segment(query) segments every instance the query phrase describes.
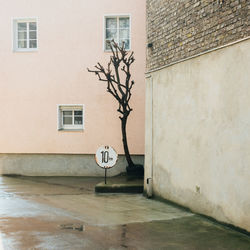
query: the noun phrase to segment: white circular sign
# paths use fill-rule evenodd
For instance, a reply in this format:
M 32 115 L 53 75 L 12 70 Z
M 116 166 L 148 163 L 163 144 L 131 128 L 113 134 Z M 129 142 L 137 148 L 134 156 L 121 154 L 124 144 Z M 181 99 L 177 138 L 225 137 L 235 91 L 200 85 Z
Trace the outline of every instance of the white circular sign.
M 108 146 L 102 146 L 100 147 L 99 147 L 96 153 L 95 158 L 97 163 L 100 167 L 105 169 L 112 168 L 116 163 L 118 157 L 116 152 L 112 147 Z

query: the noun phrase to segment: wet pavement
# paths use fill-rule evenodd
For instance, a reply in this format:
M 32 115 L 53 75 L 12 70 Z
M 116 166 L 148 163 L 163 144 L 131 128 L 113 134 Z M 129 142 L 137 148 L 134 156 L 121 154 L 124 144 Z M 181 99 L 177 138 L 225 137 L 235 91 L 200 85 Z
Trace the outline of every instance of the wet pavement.
M 250 249 L 250 237 L 208 220 L 204 218 L 168 204 L 153 200 L 147 199 L 140 194 L 94 194 L 94 185 L 104 180 L 97 178 L 53 177 L 20 178 L 8 177 L 0 177 L 0 249 L 54 249 L 133 249 L 202 250 L 226 249 L 241 250 Z

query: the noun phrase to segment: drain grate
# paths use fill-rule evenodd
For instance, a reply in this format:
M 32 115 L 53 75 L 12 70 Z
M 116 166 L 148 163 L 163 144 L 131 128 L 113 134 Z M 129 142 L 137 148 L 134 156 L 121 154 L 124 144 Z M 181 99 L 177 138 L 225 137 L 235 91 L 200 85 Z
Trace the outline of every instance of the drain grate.
M 84 231 L 85 229 L 84 225 L 80 224 L 63 224 L 59 226 L 61 227 L 61 229 L 75 230 L 78 231 Z

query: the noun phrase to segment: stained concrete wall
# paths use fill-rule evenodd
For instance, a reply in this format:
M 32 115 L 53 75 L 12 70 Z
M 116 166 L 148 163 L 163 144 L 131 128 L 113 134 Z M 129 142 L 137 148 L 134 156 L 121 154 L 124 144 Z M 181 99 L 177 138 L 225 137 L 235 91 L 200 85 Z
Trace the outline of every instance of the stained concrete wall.
M 66 155 L 58 154 L 59 155 L 51 154 L 52 155 L 46 154 L 0 154 L 0 174 L 10 174 L 30 176 L 104 176 L 104 170 L 96 164 L 94 155 L 74 155 L 64 154 Z M 108 170 L 108 176 L 114 176 L 126 171 L 127 164 L 124 155 L 119 155 L 118 160 L 116 164 L 113 168 Z M 144 156 L 140 155 L 135 155 L 131 158 L 136 162 L 134 163 L 143 164 L 144 160 Z
M 146 153 L 145 164 L 146 170 L 145 179 L 153 177 L 153 194 L 190 208 L 196 212 L 211 216 L 220 221 L 232 224 L 250 231 L 250 150 L 250 47 L 250 39 L 229 46 L 148 74 L 146 90 Z

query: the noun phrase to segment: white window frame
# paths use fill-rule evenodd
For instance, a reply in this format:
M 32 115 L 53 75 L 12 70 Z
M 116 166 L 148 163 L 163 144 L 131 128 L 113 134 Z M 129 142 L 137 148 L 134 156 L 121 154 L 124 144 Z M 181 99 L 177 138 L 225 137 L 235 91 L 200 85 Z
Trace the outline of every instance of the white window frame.
M 106 14 L 108 15 L 104 15 L 103 20 L 103 51 L 105 52 L 109 52 L 112 50 L 106 48 L 105 43 L 106 45 L 106 19 L 109 18 L 114 18 L 116 17 L 118 19 L 124 17 L 128 17 L 129 19 L 129 48 L 125 50 L 130 51 L 132 47 L 132 46 L 131 29 L 132 31 L 131 20 L 131 14 Z M 117 36 L 119 39 L 119 27 L 118 30 Z M 119 25 L 117 21 L 117 26 Z
M 71 131 L 80 131 L 84 130 L 85 126 L 84 127 L 85 119 L 85 109 L 83 104 L 58 104 L 57 107 L 57 114 L 58 118 L 57 123 L 57 128 L 58 130 Z M 82 111 L 82 124 L 78 125 L 80 124 L 74 125 L 76 124 L 68 125 L 64 125 L 63 122 L 63 111 L 72 111 L 72 118 L 74 122 L 74 111 Z
M 38 49 L 38 18 L 36 17 L 23 17 L 19 18 L 12 18 L 12 23 L 13 35 L 12 39 L 13 49 L 14 52 L 30 52 L 37 51 Z M 36 22 L 36 40 L 37 44 L 36 48 L 18 48 L 18 30 L 17 23 L 19 23 L 20 22 L 25 22 L 27 23 L 32 22 Z M 27 32 L 27 41 L 29 41 L 29 32 Z

